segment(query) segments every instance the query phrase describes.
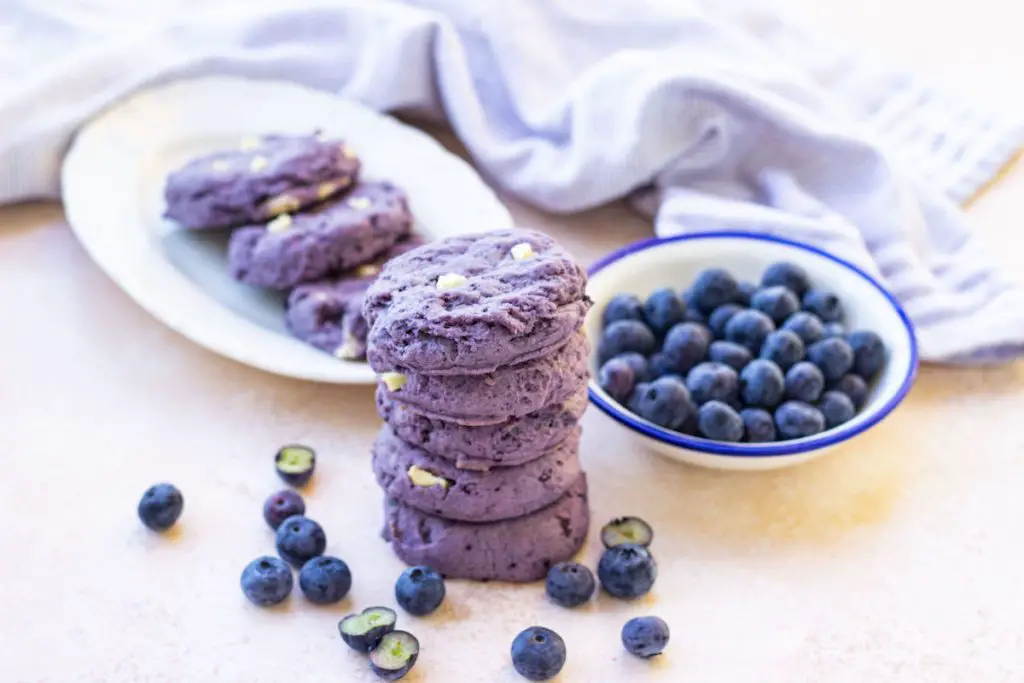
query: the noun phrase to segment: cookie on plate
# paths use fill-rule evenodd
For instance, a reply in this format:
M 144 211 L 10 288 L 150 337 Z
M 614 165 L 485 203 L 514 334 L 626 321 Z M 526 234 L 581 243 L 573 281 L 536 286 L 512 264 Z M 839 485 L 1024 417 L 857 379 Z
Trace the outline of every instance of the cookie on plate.
M 404 192 L 389 182 L 369 182 L 356 185 L 347 195 L 319 206 L 315 211 L 293 215 L 283 214 L 265 225 L 256 225 L 239 228 L 231 235 L 228 252 L 229 267 L 233 277 L 249 284 L 276 289 L 286 289 L 346 271 L 377 258 L 409 234 L 413 220 Z
M 369 364 L 378 372 L 397 369 L 414 373 L 437 375 L 480 374 L 545 356 L 566 343 L 582 323 L 591 301 L 585 296 L 586 273 L 563 248 L 546 235 L 530 230 L 503 230 L 489 233 L 459 236 L 435 242 L 390 262 L 367 293 L 363 311 L 370 326 Z
M 353 150 L 340 139 L 327 139 L 315 134 L 298 136 L 274 135 L 240 140 L 238 148 L 218 151 L 191 161 L 168 176 L 165 187 L 166 216 L 191 229 L 225 228 L 266 221 L 280 214 L 297 211 L 333 196 L 355 184 L 360 170 L 360 162 Z

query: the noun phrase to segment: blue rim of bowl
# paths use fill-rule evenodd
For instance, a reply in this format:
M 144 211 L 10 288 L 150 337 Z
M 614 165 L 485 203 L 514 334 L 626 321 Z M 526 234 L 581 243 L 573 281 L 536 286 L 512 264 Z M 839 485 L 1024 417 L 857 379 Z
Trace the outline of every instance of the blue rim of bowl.
M 910 361 L 908 371 L 901 385 L 891 399 L 865 420 L 845 428 L 841 427 L 823 432 L 819 435 L 791 441 L 763 444 L 716 442 L 671 431 L 636 417 L 624 409 L 618 409 L 596 391 L 592 381 L 588 389 L 590 401 L 611 418 L 649 438 L 689 450 L 734 457 L 765 457 L 795 455 L 817 450 L 845 441 L 869 429 L 886 417 L 903 401 L 912 386 L 917 374 L 919 363 L 918 346 L 912 323 L 903 308 L 889 291 L 876 280 L 852 263 L 812 246 L 780 237 L 740 231 L 722 231 L 694 234 L 686 234 L 663 238 L 652 238 L 633 243 L 601 258 L 587 270 L 592 277 L 610 265 L 635 253 L 674 242 L 708 239 L 745 239 L 779 244 L 809 252 L 833 262 L 855 273 L 873 286 L 892 306 L 906 329 L 910 346 Z

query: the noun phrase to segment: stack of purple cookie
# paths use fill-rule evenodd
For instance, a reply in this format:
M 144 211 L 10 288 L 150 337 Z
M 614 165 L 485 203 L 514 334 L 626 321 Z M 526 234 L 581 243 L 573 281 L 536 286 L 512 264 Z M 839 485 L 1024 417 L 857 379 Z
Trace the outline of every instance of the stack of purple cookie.
M 386 496 L 385 535 L 404 562 L 430 565 L 448 577 L 529 582 L 544 577 L 551 565 L 571 558 L 582 545 L 589 523 L 586 480 L 579 463 L 580 418 L 586 408 L 589 346 L 581 327 L 590 303 L 585 293 L 586 274 L 561 247 L 544 235 L 532 231 L 508 230 L 453 238 L 420 247 L 388 262 L 365 295 L 364 314 L 369 326 L 367 358 L 380 378 L 376 395 L 379 413 L 386 421 L 373 447 L 373 471 Z
M 231 275 L 248 284 L 289 292 L 286 324 L 295 336 L 340 358 L 350 360 L 364 358 L 366 326 L 361 314 L 363 295 L 385 261 L 422 243 L 409 233 L 413 222 L 405 194 L 389 182 L 359 182 L 361 163 L 352 149 L 342 141 L 314 134 L 301 136 L 271 135 L 242 141 L 237 149 L 223 150 L 191 161 L 168 177 L 165 189 L 166 215 L 192 230 L 233 228 L 227 253 Z

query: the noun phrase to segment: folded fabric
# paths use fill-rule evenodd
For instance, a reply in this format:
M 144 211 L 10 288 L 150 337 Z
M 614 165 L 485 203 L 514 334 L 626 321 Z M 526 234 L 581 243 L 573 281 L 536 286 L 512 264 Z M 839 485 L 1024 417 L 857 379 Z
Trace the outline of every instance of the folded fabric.
M 903 304 L 915 323 L 925 360 L 952 362 L 999 362 L 1024 352 L 1024 290 L 997 271 L 954 203 L 970 195 L 1007 160 L 1024 138 L 1024 126 L 935 91 L 908 75 L 879 67 L 816 37 L 761 0 L 610 0 L 410 0 L 406 2 L 342 0 L 171 0 L 156 4 L 129 0 L 7 0 L 0 25 L 0 202 L 57 196 L 60 158 L 76 128 L 108 104 L 141 86 L 176 78 L 213 73 L 288 79 L 356 98 L 375 108 L 446 118 L 489 180 L 552 212 L 573 212 L 627 196 L 652 215 L 658 235 L 729 228 L 783 235 L 829 250 L 877 274 Z

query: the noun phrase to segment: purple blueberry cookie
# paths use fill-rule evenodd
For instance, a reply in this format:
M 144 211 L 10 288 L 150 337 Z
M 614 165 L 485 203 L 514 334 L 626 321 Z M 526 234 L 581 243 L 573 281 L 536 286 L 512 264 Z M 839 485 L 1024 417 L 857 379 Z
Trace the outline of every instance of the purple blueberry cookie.
M 238 149 L 220 151 L 195 159 L 169 175 L 165 185 L 166 217 L 177 221 L 190 229 L 231 227 L 267 220 L 283 213 L 293 212 L 331 197 L 354 184 L 360 171 L 360 162 L 352 150 L 339 139 L 322 139 L 317 135 L 292 136 L 270 135 L 241 141 Z
M 488 523 L 459 522 L 425 514 L 391 499 L 386 499 L 384 536 L 401 559 L 411 565 L 429 565 L 448 578 L 525 582 L 543 579 L 552 565 L 572 558 L 583 544 L 589 525 L 586 476 L 581 475 L 564 496 L 551 505 L 524 517 Z
M 487 373 L 499 368 L 546 356 L 559 347 L 579 328 L 591 303 L 585 294 L 586 273 L 559 244 L 541 233 L 524 230 L 507 230 L 455 237 L 433 243 L 389 262 L 366 295 L 364 313 L 370 326 L 368 361 L 377 372 L 398 369 L 412 373 L 438 375 Z
M 578 331 L 560 348 L 548 355 L 515 365 L 502 367 L 486 374 L 460 375 L 435 375 L 388 372 L 380 374 L 380 380 L 393 401 L 412 407 L 422 414 L 468 425 L 485 425 L 506 422 L 511 417 L 524 416 L 550 405 L 564 402 L 586 384 L 589 376 L 588 361 L 590 346 L 583 331 Z M 374 328 L 370 327 L 371 344 Z M 373 354 L 371 345 L 368 355 Z
M 413 220 L 405 195 L 400 189 L 387 182 L 359 183 L 345 196 L 319 206 L 315 211 L 293 215 L 283 214 L 265 225 L 255 225 L 239 228 L 231 235 L 228 252 L 229 267 L 233 277 L 249 284 L 277 289 L 286 289 L 348 270 L 379 257 L 409 233 Z
M 431 417 L 392 399 L 386 387 L 378 386 L 376 397 L 378 411 L 401 439 L 430 453 L 455 461 L 456 466 L 463 469 L 486 470 L 492 467 L 511 467 L 531 461 L 560 444 L 578 431 L 577 423 L 588 405 L 587 387 L 583 385 L 565 402 L 548 406 L 522 417 L 515 417 L 490 425 L 468 426 L 452 421 Z
M 426 513 L 457 521 L 488 522 L 522 517 L 550 505 L 563 496 L 582 473 L 578 456 L 579 432 L 533 461 L 518 467 L 504 467 L 485 472 L 458 469 L 453 461 L 432 455 L 401 440 L 386 424 L 379 433 L 373 448 L 373 467 L 377 480 L 387 497 Z
M 346 360 L 360 360 L 365 358 L 367 327 L 362 311 L 363 297 L 368 287 L 377 276 L 383 263 L 422 244 L 423 240 L 418 236 L 410 235 L 373 262 L 359 266 L 341 276 L 300 285 L 289 294 L 285 323 L 293 335 L 320 349 Z

